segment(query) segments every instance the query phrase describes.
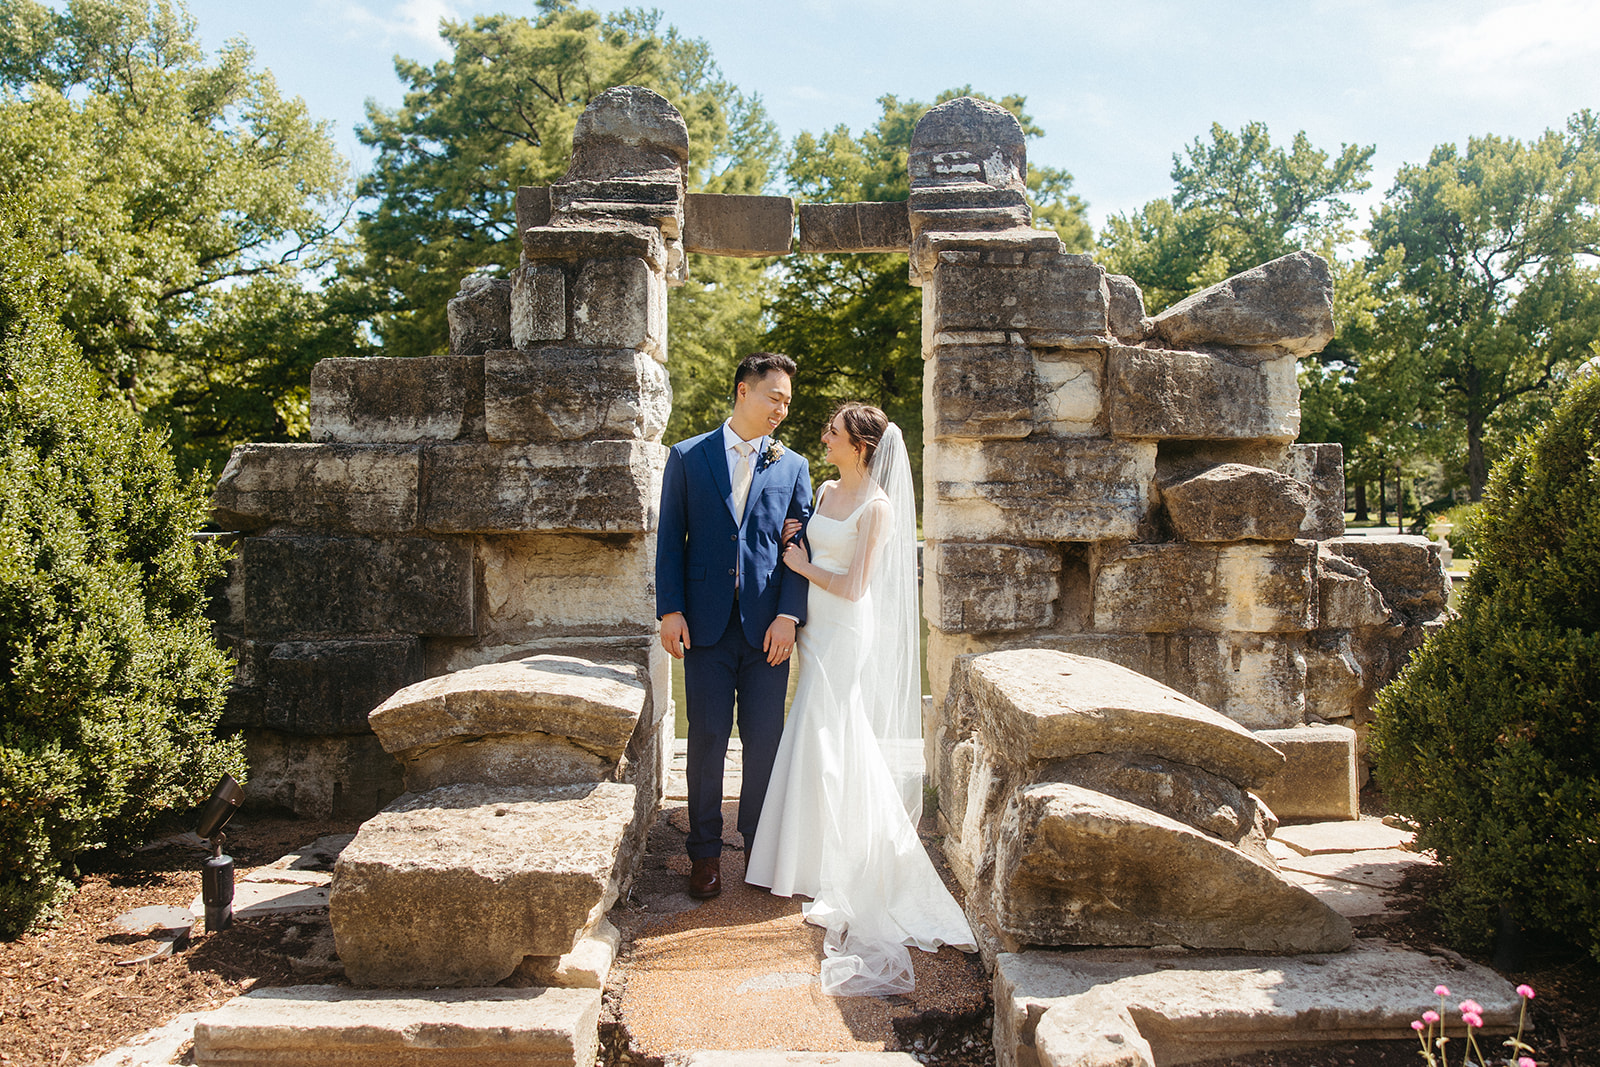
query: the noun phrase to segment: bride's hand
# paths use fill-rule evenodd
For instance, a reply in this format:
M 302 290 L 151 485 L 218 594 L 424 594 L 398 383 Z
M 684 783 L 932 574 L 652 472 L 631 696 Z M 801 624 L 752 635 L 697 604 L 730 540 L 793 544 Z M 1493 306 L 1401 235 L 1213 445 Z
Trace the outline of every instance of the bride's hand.
M 800 520 L 793 518 L 789 518 L 785 520 L 782 528 L 780 541 L 788 542 L 798 534 L 803 527 Z
M 805 548 L 799 542 L 790 542 L 786 548 L 783 557 L 783 563 L 798 574 L 805 565 L 809 563 L 809 557 Z

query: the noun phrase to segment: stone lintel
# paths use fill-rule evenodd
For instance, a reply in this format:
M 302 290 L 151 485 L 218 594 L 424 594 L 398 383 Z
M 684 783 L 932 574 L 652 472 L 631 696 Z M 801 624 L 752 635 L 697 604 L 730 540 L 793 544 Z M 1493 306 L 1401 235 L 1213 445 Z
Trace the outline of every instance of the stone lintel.
M 795 206 L 792 198 L 780 196 L 734 195 L 690 193 L 685 197 L 684 247 L 687 252 L 739 257 L 782 256 L 790 253 L 793 241 Z
M 807 253 L 907 253 L 911 244 L 911 227 L 906 201 L 829 204 L 802 204 L 799 209 L 799 251 Z

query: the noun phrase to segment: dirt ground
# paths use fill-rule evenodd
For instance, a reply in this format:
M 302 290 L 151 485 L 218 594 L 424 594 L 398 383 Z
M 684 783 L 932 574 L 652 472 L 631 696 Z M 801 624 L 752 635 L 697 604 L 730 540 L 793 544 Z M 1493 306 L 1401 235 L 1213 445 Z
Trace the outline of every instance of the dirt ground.
M 216 935 L 197 932 L 188 950 L 151 963 L 119 968 L 117 961 L 140 956 L 155 947 L 152 939 L 116 932 L 111 920 L 127 910 L 153 904 L 186 906 L 199 889 L 200 850 L 175 844 L 123 857 L 103 856 L 90 863 L 58 926 L 0 946 L 0 1063 L 10 1067 L 65 1067 L 84 1064 L 180 1013 L 210 1008 L 252 987 L 338 981 L 338 975 L 309 968 L 299 958 L 317 956 L 307 949 L 319 932 L 293 920 L 242 922 Z M 1535 987 L 1533 1044 L 1541 1067 L 1594 1067 L 1600 1063 L 1600 965 L 1565 945 L 1529 943 L 1523 965 L 1505 977 Z M 231 825 L 227 848 L 241 875 L 325 834 L 353 832 L 357 823 L 240 818 Z M 1400 1033 L 1394 1042 L 1361 1043 L 1214 1061 L 1206 1067 L 1402 1067 L 1419 1063 L 1417 1044 Z M 1425 949 L 1441 943 L 1438 925 L 1428 906 L 1437 873 L 1430 871 L 1404 885 L 1397 919 L 1358 927 L 1358 932 Z M 934 1055 L 932 1063 L 962 1063 L 964 1057 Z M 1462 1045 L 1452 1042 L 1452 1066 Z

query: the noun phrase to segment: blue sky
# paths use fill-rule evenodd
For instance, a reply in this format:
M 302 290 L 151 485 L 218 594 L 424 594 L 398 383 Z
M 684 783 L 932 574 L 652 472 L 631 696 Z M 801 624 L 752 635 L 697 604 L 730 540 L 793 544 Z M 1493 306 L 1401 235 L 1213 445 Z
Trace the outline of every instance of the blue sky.
M 879 95 L 928 100 L 945 88 L 968 84 L 989 94 L 1021 93 L 1046 136 L 1030 145 L 1030 161 L 1068 169 L 1097 226 L 1108 216 L 1170 193 L 1171 156 L 1216 121 L 1235 129 L 1252 120 L 1265 121 L 1278 143 L 1304 129 L 1316 146 L 1335 152 L 1341 143 L 1375 144 L 1373 203 L 1403 163 L 1424 161 L 1434 145 L 1488 132 L 1527 140 L 1585 107 L 1600 107 L 1600 5 L 1590 0 L 1387 0 L 1256 0 L 1088 3 L 1077 0 L 919 0 L 793 0 L 789 3 L 659 0 L 665 21 L 709 42 L 724 73 L 744 91 L 760 95 L 786 139 L 843 124 L 856 131 L 876 120 Z M 536 15 L 533 3 L 475 3 L 470 0 L 277 0 L 268 4 L 189 0 L 206 48 L 242 34 L 285 92 L 303 97 L 314 115 L 335 123 L 338 144 L 360 170 L 368 159 L 353 133 L 367 98 L 395 107 L 403 95 L 391 62 L 396 54 L 428 63 L 447 55 L 436 31 L 440 18 L 460 19 L 496 11 Z

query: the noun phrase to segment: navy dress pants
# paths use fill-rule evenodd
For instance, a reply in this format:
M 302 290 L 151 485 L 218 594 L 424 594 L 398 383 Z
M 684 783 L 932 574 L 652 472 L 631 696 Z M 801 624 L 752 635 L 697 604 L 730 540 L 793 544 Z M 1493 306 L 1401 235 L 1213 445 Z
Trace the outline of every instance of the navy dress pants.
M 721 639 L 709 646 L 695 644 L 684 654 L 683 665 L 689 729 L 686 770 L 690 830 L 685 849 L 691 860 L 721 855 L 723 767 L 737 704 L 738 723 L 743 749 L 743 773 L 737 824 L 747 850 L 753 842 L 782 731 L 790 660 L 772 666 L 761 648 L 748 642 L 740 622 L 737 600 Z

